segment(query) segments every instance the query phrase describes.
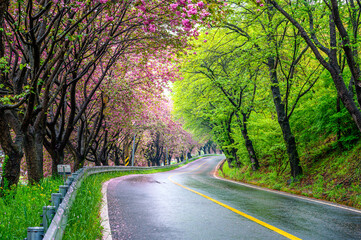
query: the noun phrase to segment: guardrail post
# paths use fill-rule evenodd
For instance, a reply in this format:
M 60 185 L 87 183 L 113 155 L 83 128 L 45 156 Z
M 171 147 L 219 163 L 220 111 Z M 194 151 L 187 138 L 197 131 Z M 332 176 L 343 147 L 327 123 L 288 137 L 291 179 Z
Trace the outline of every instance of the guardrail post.
M 64 198 L 68 190 L 69 186 L 67 185 L 60 185 L 59 188 L 59 193 L 61 193 L 63 198 Z
M 63 232 L 58 224 L 66 224 L 67 220 L 67 211 L 62 211 L 58 212 L 60 218 L 55 222 L 50 223 L 61 203 L 63 203 L 65 208 L 71 207 L 72 201 L 74 200 L 77 189 L 80 185 L 82 180 L 88 176 L 97 173 L 111 171 L 123 171 L 127 170 L 150 169 L 156 169 L 162 167 L 155 167 L 141 168 L 133 167 L 129 169 L 121 167 L 111 167 L 103 168 L 97 168 L 82 168 L 78 170 L 69 177 L 67 183 L 69 179 L 69 184 L 73 184 L 70 181 L 72 177 L 75 182 L 75 187 L 69 197 L 65 198 L 70 185 L 63 185 L 59 186 L 59 193 L 55 193 L 51 194 L 51 201 L 53 206 L 46 206 L 51 208 L 47 212 L 42 215 L 43 219 L 46 214 L 51 210 L 53 214 L 48 217 L 50 221 L 43 224 L 43 227 L 39 227 L 31 228 L 27 231 L 36 231 L 33 233 L 28 233 L 28 240 L 42 240 L 45 235 L 49 239 L 59 239 L 63 236 Z M 41 237 L 35 238 L 30 234 L 38 235 Z M 183 161 L 177 165 L 184 163 Z M 47 230 L 44 231 L 45 226 Z M 49 230 L 48 234 L 45 232 Z M 43 232 L 39 232 L 40 229 Z
M 77 179 L 78 175 L 78 173 L 73 173 L 72 176 L 74 179 L 74 180 Z
M 43 224 L 42 224 L 44 232 L 46 232 L 56 212 L 56 207 L 54 206 L 44 206 L 43 209 L 43 216 L 42 214 L 43 220 Z
M 69 185 L 70 186 L 74 180 L 74 177 L 70 176 L 72 177 L 68 177 L 65 183 L 65 185 Z
M 51 201 L 53 206 L 54 206 L 57 210 L 59 206 L 62 201 L 62 194 L 60 193 L 52 193 L 51 196 Z
M 42 227 L 28 227 L 27 232 L 27 238 L 24 239 L 26 240 L 42 240 L 44 236 L 44 228 Z

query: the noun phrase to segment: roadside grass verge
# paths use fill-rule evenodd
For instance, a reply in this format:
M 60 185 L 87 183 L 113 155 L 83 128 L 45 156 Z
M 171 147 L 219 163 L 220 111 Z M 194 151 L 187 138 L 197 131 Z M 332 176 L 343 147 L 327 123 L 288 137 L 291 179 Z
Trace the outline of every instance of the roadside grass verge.
M 263 187 L 313 198 L 325 200 L 357 208 L 361 209 L 361 171 L 359 151 L 361 150 L 361 144 L 350 151 L 341 153 L 337 152 L 331 152 L 326 154 L 322 157 L 317 156 L 315 159 L 302 159 L 304 174 L 296 181 L 291 183 L 287 183 L 290 178 L 289 168 L 281 174 L 276 168 L 272 168 L 272 166 L 264 167 L 261 161 L 261 168 L 254 173 L 248 165 L 241 168 L 229 168 L 226 161 L 218 172 L 220 176 L 225 178 L 252 184 Z
M 68 217 L 67 226 L 65 230 L 63 240 L 77 240 L 102 239 L 102 230 L 100 213 L 102 201 L 102 195 L 101 191 L 103 183 L 113 178 L 131 174 L 148 174 L 172 170 L 177 168 L 180 166 L 175 166 L 165 169 L 158 169 L 135 171 L 104 173 L 95 174 L 88 177 L 82 182 L 81 186 L 78 190 L 76 198 L 72 206 Z
M 41 216 L 43 206 L 49 205 L 49 201 L 52 193 L 58 192 L 60 186 L 63 182 L 62 178 L 44 178 L 39 184 L 31 186 L 31 185 L 19 185 L 14 189 L 5 192 L 5 196 L 0 199 L 0 240 L 6 240 L 23 239 L 27 237 L 27 228 L 30 227 L 40 226 L 42 220 Z

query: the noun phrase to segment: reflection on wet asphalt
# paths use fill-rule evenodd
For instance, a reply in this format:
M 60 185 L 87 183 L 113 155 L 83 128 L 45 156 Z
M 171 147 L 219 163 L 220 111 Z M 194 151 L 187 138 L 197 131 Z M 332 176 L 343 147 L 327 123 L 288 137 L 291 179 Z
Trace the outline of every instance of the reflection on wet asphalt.
M 192 192 L 186 190 L 169 181 L 168 177 L 172 175 L 173 180 L 185 186 L 219 201 L 297 237 L 303 239 L 361 239 L 361 213 L 325 205 L 319 203 L 260 190 L 213 178 L 211 173 L 222 158 L 221 156 L 213 156 L 198 160 L 184 167 L 169 172 L 146 175 L 132 175 L 112 180 L 108 186 L 108 200 L 109 216 L 113 239 L 208 239 L 288 239 L 275 232 L 245 218 Z

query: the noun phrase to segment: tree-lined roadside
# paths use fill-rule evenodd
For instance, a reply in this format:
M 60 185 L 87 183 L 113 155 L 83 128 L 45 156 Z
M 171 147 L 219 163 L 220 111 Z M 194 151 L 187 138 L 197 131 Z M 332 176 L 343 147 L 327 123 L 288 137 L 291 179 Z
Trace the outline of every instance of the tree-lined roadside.
M 185 122 L 185 126 L 202 136 L 207 136 L 215 141 L 226 155 L 229 168 L 235 168 L 244 173 L 248 169 L 255 172 L 260 168 L 264 171 L 276 174 L 276 178 L 287 172 L 291 182 L 310 174 L 307 170 L 318 164 L 318 154 L 330 157 L 345 154 L 359 145 L 360 133 L 357 117 L 360 113 L 360 106 L 358 102 L 358 56 L 359 52 L 358 29 L 359 19 L 354 17 L 361 12 L 361 6 L 351 1 L 346 3 L 306 2 L 289 3 L 281 1 L 231 1 L 226 9 L 229 13 L 224 20 L 208 29 L 203 29 L 198 40 L 193 40 L 193 47 L 183 58 L 180 69 L 185 79 L 175 82 L 173 98 L 175 102 L 175 114 Z M 351 182 L 358 184 L 360 178 L 359 169 L 359 159 L 355 157 L 345 161 L 344 167 Z M 330 161 L 330 169 L 334 162 Z
M 188 148 L 194 148 L 195 143 L 191 135 L 183 130 L 181 124 L 173 120 L 170 114 L 172 107 L 165 93 L 169 83 L 179 79 L 177 67 L 177 54 L 189 45 L 188 40 L 197 36 L 197 26 L 204 25 L 221 14 L 222 4 L 215 1 L 196 1 L 192 3 L 184 1 L 161 0 L 149 1 L 110 1 L 106 0 L 88 1 L 61 0 L 57 1 L 40 0 L 12 1 L 4 0 L 0 2 L 0 122 L 0 145 L 6 157 L 0 160 L 3 164 L 2 187 L 7 188 L 18 183 L 21 170 L 26 173 L 30 184 L 35 184 L 48 174 L 57 175 L 57 164 L 70 163 L 75 171 L 88 163 L 96 165 L 123 164 L 130 158 L 133 142 L 139 165 L 156 164 L 170 156 L 184 158 Z M 159 152 L 154 154 L 153 148 L 158 148 Z M 178 12 L 178 8 L 182 9 L 183 13 Z
M 338 157 L 335 153 L 321 157 L 317 160 L 318 164 L 308 165 L 305 166 L 305 175 L 299 182 L 289 183 L 289 179 L 288 174 L 277 175 L 274 171 L 263 167 L 259 172 L 251 173 L 245 169 L 229 168 L 227 164 L 223 164 L 218 173 L 220 177 L 250 184 L 279 191 L 286 192 L 316 199 L 319 199 L 356 208 L 361 209 L 361 199 L 360 195 L 361 189 L 360 185 L 354 180 L 357 176 L 355 170 L 358 166 L 354 162 L 360 148 L 358 145 L 354 150 Z
M 193 130 L 198 136 L 206 136 L 216 142 L 226 156 L 230 174 L 239 179 L 265 182 L 280 188 L 287 188 L 287 184 L 300 184 L 300 188 L 313 188 L 305 185 L 312 185 L 319 188 L 308 195 L 319 195 L 322 190 L 336 195 L 328 198 L 356 206 L 360 203 L 357 194 L 360 187 L 360 160 L 357 154 L 359 150 L 361 133 L 359 126 L 360 104 L 358 95 L 359 89 L 359 29 L 361 5 L 352 1 L 344 2 L 330 1 L 316 2 L 312 1 L 298 2 L 256 0 L 258 1 L 229 1 L 226 10 L 228 14 L 223 20 L 200 32 L 200 39 L 192 41 L 193 47 L 183 57 L 181 68 L 184 79 L 174 84 L 175 115 L 184 121 L 187 128 Z M 338 193 L 333 192 L 332 188 L 337 189 Z

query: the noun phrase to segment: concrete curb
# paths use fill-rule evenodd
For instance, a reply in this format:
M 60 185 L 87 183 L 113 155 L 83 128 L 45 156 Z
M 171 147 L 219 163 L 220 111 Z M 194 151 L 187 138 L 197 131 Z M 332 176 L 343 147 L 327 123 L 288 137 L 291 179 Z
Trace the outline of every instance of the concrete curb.
M 102 198 L 101 217 L 101 221 L 102 219 L 101 226 L 103 227 L 102 236 L 103 234 L 102 240 L 112 240 L 111 228 L 110 227 L 108 210 L 107 193 L 108 184 L 114 179 L 111 179 L 104 183 L 103 182 L 102 191 L 103 198 Z

